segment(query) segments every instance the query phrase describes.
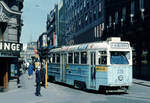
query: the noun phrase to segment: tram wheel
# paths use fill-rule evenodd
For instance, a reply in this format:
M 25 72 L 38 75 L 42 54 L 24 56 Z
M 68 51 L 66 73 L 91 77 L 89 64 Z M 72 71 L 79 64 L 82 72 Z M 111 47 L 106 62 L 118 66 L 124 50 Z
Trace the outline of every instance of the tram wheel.
M 82 89 L 80 90 L 85 90 L 86 88 L 86 84 L 84 82 L 78 81 L 74 81 L 74 87 L 77 88 Z
M 76 79 L 74 82 L 74 87 L 77 88 L 78 88 Z

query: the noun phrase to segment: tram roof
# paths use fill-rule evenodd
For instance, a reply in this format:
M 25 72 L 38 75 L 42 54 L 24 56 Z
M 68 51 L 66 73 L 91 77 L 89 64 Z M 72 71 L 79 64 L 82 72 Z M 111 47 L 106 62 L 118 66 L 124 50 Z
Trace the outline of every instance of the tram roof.
M 65 51 L 74 51 L 78 50 L 76 51 L 81 50 L 89 50 L 100 49 L 104 49 L 102 50 L 109 48 L 110 46 L 109 42 L 110 43 L 111 42 L 115 42 L 119 43 L 117 42 L 128 43 L 129 45 L 129 42 L 125 41 L 121 41 L 117 38 L 118 39 L 114 38 L 110 38 L 105 41 L 98 42 L 88 43 L 74 45 L 68 46 L 63 46 L 59 48 L 52 49 L 51 52 L 56 52 L 60 51 L 58 52 Z
M 63 46 L 59 48 L 52 49 L 51 52 L 63 51 L 67 51 L 80 50 L 90 50 L 94 49 L 103 48 L 104 49 L 108 47 L 108 45 L 105 41 L 104 43 L 102 42 L 97 42 L 93 43 L 81 44 L 69 46 Z

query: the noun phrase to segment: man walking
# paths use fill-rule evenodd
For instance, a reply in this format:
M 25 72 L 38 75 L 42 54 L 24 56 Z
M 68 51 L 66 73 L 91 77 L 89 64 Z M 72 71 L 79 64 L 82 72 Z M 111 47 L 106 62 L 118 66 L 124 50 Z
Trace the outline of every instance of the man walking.
M 40 92 L 41 86 L 41 79 L 40 66 L 38 66 L 38 69 L 36 71 L 36 91 L 35 95 L 37 96 L 41 96 Z

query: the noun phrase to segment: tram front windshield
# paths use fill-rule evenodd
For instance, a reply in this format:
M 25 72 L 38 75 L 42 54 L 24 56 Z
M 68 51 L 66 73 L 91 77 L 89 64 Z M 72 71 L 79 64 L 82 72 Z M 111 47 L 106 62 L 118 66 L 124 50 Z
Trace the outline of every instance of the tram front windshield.
M 114 51 L 110 52 L 110 63 L 113 64 L 129 64 L 129 61 L 128 61 L 130 57 L 130 56 L 129 52 L 117 52 L 119 51 L 115 52 L 117 51 Z

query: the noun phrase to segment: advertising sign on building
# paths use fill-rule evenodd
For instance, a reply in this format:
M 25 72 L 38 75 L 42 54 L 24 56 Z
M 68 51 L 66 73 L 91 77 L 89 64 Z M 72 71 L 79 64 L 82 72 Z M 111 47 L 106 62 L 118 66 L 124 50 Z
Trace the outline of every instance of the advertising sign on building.
M 22 44 L 18 43 L 6 42 L 0 42 L 0 51 L 21 51 L 22 49 Z
M 10 57 L 19 55 L 19 53 L 22 49 L 23 45 L 20 43 L 4 42 L 0 42 L 0 57 Z
M 43 35 L 43 47 L 47 47 L 47 35 L 45 35 L 47 34 Z

